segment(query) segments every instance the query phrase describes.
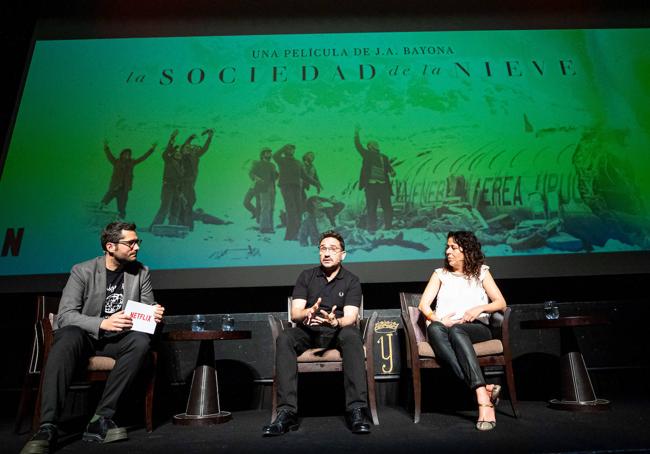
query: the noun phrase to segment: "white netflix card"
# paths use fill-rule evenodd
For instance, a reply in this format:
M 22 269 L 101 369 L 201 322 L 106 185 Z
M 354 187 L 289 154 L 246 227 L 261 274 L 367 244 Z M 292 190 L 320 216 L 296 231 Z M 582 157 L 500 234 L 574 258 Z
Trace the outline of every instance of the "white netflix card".
M 154 310 L 155 306 L 142 303 L 131 300 L 128 300 L 125 309 L 125 313 L 131 317 L 133 324 L 131 330 L 153 334 L 156 328 L 156 323 L 154 317 Z

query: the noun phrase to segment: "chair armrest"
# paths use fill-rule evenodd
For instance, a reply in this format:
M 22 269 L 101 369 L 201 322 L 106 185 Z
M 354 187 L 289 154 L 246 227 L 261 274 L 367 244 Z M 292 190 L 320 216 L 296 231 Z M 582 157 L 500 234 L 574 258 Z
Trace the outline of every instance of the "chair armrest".
M 53 342 L 53 331 L 52 324 L 50 318 L 50 314 L 49 314 L 40 321 L 43 332 L 43 354 L 42 361 L 41 370 L 44 370 L 45 365 Z
M 415 370 L 416 368 L 419 369 L 419 352 L 417 338 L 411 318 L 410 307 L 417 307 L 417 303 L 421 298 L 421 294 L 415 294 L 403 292 L 400 292 L 400 301 L 401 317 L 406 340 L 407 365 Z M 424 334 L 426 340 L 426 331 Z
M 275 342 L 280 332 L 284 331 L 284 327 L 281 320 L 275 316 L 270 314 L 269 313 L 268 318 L 268 319 L 274 344 L 275 346 Z
M 503 324 L 504 320 L 504 315 L 502 312 L 498 311 L 491 314 L 490 319 L 490 326 L 494 327 L 495 328 L 501 328 Z
M 510 339 L 510 318 L 512 311 L 511 307 L 506 307 L 503 313 L 503 321 L 501 329 L 501 340 L 503 345 L 505 358 L 509 361 L 511 360 Z
M 362 333 L 366 356 L 366 374 L 374 376 L 375 372 L 374 361 L 374 331 L 378 315 L 379 314 L 375 311 L 367 321 L 363 330 Z
M 502 332 L 505 319 L 504 312 L 498 311 L 490 314 L 489 321 L 489 327 L 491 331 L 492 337 L 496 339 L 502 339 L 503 335 Z
M 410 314 L 402 308 L 401 312 L 401 316 L 403 328 L 406 334 L 406 347 L 407 359 L 411 367 L 417 367 L 419 358 L 419 352 L 413 327 L 411 323 Z
M 362 336 L 364 343 L 368 343 L 369 338 L 371 343 L 374 331 L 374 329 L 378 316 L 378 312 L 374 312 L 369 319 L 361 319 L 360 325 Z

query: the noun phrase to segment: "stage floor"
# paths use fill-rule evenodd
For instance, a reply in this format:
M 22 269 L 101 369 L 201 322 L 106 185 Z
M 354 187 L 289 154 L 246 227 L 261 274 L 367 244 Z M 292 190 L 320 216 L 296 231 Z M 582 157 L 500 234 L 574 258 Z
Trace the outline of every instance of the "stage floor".
M 379 409 L 380 425 L 374 427 L 370 435 L 361 436 L 351 434 L 345 426 L 343 417 L 338 415 L 307 416 L 302 418 L 300 430 L 276 438 L 262 438 L 261 429 L 269 420 L 269 410 L 234 412 L 232 421 L 218 426 L 194 428 L 175 426 L 170 421 L 162 422 L 150 435 L 140 426 L 129 431 L 130 440 L 111 445 L 93 446 L 80 440 L 80 435 L 68 437 L 57 452 L 68 453 L 87 453 L 92 449 L 102 453 L 147 452 L 201 453 L 206 452 L 253 453 L 265 452 L 313 454 L 320 453 L 339 454 L 345 452 L 393 453 L 488 452 L 650 452 L 650 398 L 615 400 L 609 411 L 593 413 L 573 413 L 549 409 L 544 402 L 520 402 L 521 419 L 511 417 L 509 403 L 503 400 L 499 406 L 496 429 L 490 432 L 482 433 L 474 429 L 475 412 L 467 411 L 445 414 L 428 412 L 423 413 L 420 424 L 413 424 L 411 415 L 403 408 L 383 407 Z M 0 424 L 1 452 L 18 452 L 29 435 L 16 435 L 12 433 L 13 421 L 5 420 Z

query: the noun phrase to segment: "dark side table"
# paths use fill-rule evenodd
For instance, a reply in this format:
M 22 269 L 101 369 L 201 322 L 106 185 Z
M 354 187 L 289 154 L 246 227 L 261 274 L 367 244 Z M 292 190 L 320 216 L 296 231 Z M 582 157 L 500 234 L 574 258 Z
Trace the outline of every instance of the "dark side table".
M 165 333 L 164 338 L 170 341 L 200 341 L 200 347 L 185 413 L 174 415 L 172 423 L 182 425 L 208 425 L 224 423 L 233 418 L 230 412 L 224 411 L 220 408 L 217 373 L 215 367 L 215 361 L 213 341 L 251 339 L 251 330 L 221 331 L 214 330 L 198 331 L 186 330 L 175 330 Z
M 583 357 L 580 351 L 574 331 L 575 327 L 609 324 L 608 318 L 600 315 L 563 316 L 557 319 L 546 319 L 522 321 L 521 328 L 528 329 L 560 329 L 561 355 L 560 365 L 561 369 L 561 399 L 553 399 L 548 403 L 551 408 L 573 411 L 596 411 L 609 409 L 610 401 L 605 399 L 600 399 L 596 397 Z

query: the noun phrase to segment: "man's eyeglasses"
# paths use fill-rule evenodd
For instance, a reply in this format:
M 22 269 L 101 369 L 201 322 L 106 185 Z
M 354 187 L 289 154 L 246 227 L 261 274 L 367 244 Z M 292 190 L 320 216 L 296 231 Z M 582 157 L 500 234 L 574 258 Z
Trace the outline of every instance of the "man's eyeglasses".
M 320 254 L 324 254 L 328 252 L 335 254 L 342 252 L 342 250 L 338 248 L 334 247 L 325 247 L 323 246 L 319 247 Z
M 127 246 L 131 249 L 133 249 L 137 244 L 138 246 L 142 243 L 142 239 L 134 239 L 136 240 L 124 241 L 119 241 L 116 243 L 121 244 Z

